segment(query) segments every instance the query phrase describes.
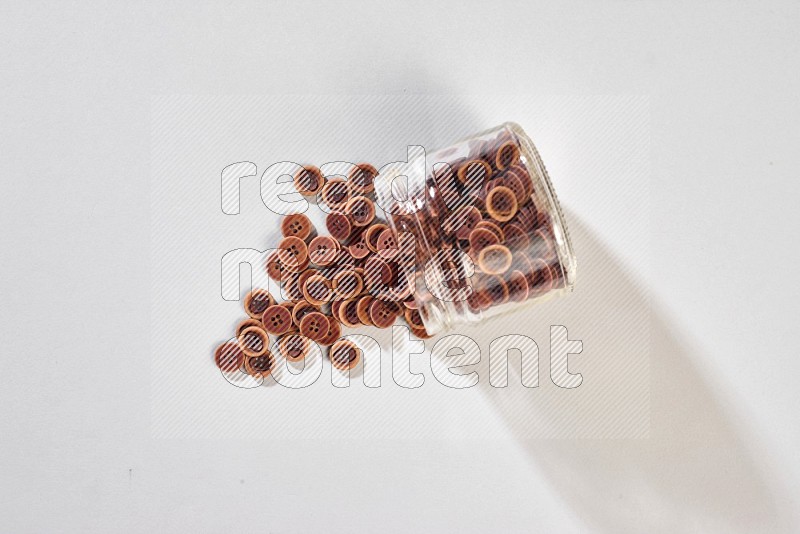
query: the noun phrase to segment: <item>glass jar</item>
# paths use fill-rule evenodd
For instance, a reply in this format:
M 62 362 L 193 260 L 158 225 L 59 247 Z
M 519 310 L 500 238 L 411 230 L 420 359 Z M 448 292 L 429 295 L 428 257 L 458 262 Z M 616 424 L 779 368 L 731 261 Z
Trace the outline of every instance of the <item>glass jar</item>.
M 572 291 L 576 273 L 576 261 L 562 212 L 544 166 L 531 140 L 518 124 L 507 123 L 426 155 L 422 149 L 408 161 L 384 166 L 375 181 L 376 196 L 396 237 L 398 248 L 402 250 L 404 242 L 413 244 L 413 253 L 395 255 L 406 280 L 413 281 L 414 300 L 427 333 L 433 335 L 463 324 L 479 322 L 486 318 Z

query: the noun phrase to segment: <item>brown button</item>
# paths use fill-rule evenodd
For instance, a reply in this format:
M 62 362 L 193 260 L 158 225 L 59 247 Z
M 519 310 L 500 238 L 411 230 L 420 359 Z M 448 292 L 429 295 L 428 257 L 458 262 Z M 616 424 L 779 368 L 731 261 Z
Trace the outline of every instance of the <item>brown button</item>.
M 515 221 L 519 222 L 522 227 L 527 230 L 531 230 L 538 226 L 538 214 L 534 204 L 530 202 L 520 208 L 516 217 L 515 216 Z
M 318 312 L 319 310 L 316 306 L 305 300 L 299 300 L 293 307 L 291 311 L 293 323 L 298 327 L 303 317 L 309 313 Z
M 412 329 L 424 329 L 424 324 L 418 309 L 406 309 L 404 312 L 404 318 L 408 324 Z
M 472 293 L 467 300 L 467 304 L 472 311 L 477 313 L 489 309 L 493 304 L 493 300 L 491 296 L 483 285 L 481 280 L 479 280 L 474 284 Z
M 491 299 L 494 305 L 503 304 L 509 300 L 509 290 L 507 285 L 501 277 L 494 275 L 485 275 L 480 278 L 481 282 L 482 288 Z
M 365 325 L 369 326 L 373 326 L 371 318 L 369 314 L 369 308 L 373 300 L 373 297 L 369 295 L 365 295 L 358 299 L 356 309 L 357 314 L 359 321 Z
M 291 214 L 283 218 L 281 222 L 281 232 L 284 237 L 288 237 L 293 236 L 306 241 L 316 233 L 315 229 L 309 218 L 303 214 L 298 213 L 296 214 Z
M 510 223 L 505 226 L 504 230 L 506 238 L 506 243 L 512 250 L 528 250 L 531 242 L 527 232 L 517 223 Z
M 427 331 L 425 328 L 410 328 L 412 334 L 416 337 L 420 339 L 428 339 L 432 337 Z
M 353 298 L 342 302 L 342 303 L 338 308 L 338 318 L 344 326 L 352 328 L 361 324 L 357 312 L 357 303 L 358 299 Z
M 308 262 L 308 249 L 306 244 L 301 238 L 291 236 L 282 239 L 278 246 L 278 257 L 283 265 L 291 272 L 299 272 L 307 266 Z
M 547 264 L 542 260 L 537 258 L 531 261 L 535 274 L 533 283 L 530 289 L 530 298 L 541 296 L 549 292 L 553 287 L 554 277 L 552 271 Z
M 262 320 L 265 330 L 271 334 L 276 335 L 280 335 L 285 333 L 291 329 L 293 325 L 291 312 L 283 305 L 278 304 L 269 307 L 264 313 Z
M 479 210 L 473 206 L 462 206 L 449 215 L 443 224 L 444 230 L 449 234 L 453 234 L 459 239 L 467 239 L 470 233 L 480 221 L 482 218 Z
M 263 328 L 260 318 L 257 319 L 251 318 L 243 320 L 237 325 L 234 331 L 236 337 L 238 338 L 245 329 L 249 327 L 253 327 Z
M 557 255 L 551 238 L 540 229 L 534 232 L 530 251 L 534 256 L 543 259 L 547 264 L 551 263 L 557 259 Z
M 327 334 L 329 329 L 328 318 L 320 312 L 313 312 L 304 316 L 299 325 L 300 333 L 310 339 L 315 340 L 322 338 Z
M 345 206 L 344 212 L 349 216 L 352 221 L 352 224 L 357 227 L 362 227 L 371 223 L 375 217 L 375 207 L 373 202 L 365 196 L 357 196 L 350 199 Z
M 308 255 L 311 262 L 317 265 L 324 266 L 331 265 L 336 257 L 336 253 L 339 247 L 338 242 L 329 236 L 318 236 L 312 240 L 308 247 Z
M 332 210 L 343 210 L 350 197 L 350 192 L 348 182 L 342 178 L 331 178 L 323 187 L 320 196 L 323 202 Z
M 360 274 L 352 270 L 344 270 L 335 275 L 332 280 L 332 284 L 336 295 L 338 298 L 347 299 L 359 295 L 364 288 L 364 284 Z
M 498 169 L 503 170 L 510 167 L 519 161 L 520 153 L 518 145 L 513 141 L 507 141 L 497 149 L 495 159 L 495 164 Z
M 526 196 L 528 194 L 521 180 L 515 174 L 507 174 L 500 180 L 500 184 L 510 189 L 514 194 L 519 207 L 523 204 L 530 198 Z
M 478 260 L 478 266 L 484 273 L 497 275 L 506 272 L 512 264 L 512 255 L 508 248 L 503 245 L 495 244 L 485 248 L 479 253 Z
M 348 250 L 354 259 L 362 259 L 368 256 L 370 252 L 368 245 L 365 239 L 365 233 L 363 232 L 358 235 L 352 243 L 348 248 Z
M 319 345 L 328 346 L 332 345 L 341 335 L 341 327 L 339 321 L 332 317 L 328 317 L 328 321 L 329 327 L 328 331 L 325 336 L 322 336 L 317 342 Z
M 492 177 L 492 170 L 490 165 L 485 161 L 481 159 L 474 159 L 466 162 L 458 168 L 457 175 L 459 182 L 469 189 L 483 183 Z
M 387 227 L 381 231 L 377 238 L 376 243 L 377 251 L 380 252 L 381 257 L 389 259 L 394 257 L 399 252 L 397 240 L 394 231 L 390 228 Z
M 490 220 L 481 220 L 476 226 L 475 228 L 485 228 L 489 230 L 496 235 L 500 243 L 504 242 L 506 239 L 504 230 L 494 222 Z
M 303 299 L 302 287 L 299 283 L 299 281 L 301 274 L 292 273 L 284 282 L 282 289 L 282 295 L 289 300 L 296 301 Z
M 256 326 L 252 326 L 244 329 L 237 339 L 240 347 L 245 356 L 251 357 L 260 356 L 267 352 L 269 347 L 269 339 L 267 333 L 261 328 Z
M 529 295 L 529 288 L 527 280 L 524 274 L 518 270 L 513 270 L 508 277 L 507 284 L 510 301 L 521 302 L 526 300 Z
M 497 186 L 488 192 L 486 200 L 486 209 L 489 215 L 494 219 L 501 222 L 506 222 L 513 218 L 517 211 L 518 207 L 516 196 L 512 190 L 504 186 Z
M 324 182 L 324 178 L 320 170 L 314 166 L 306 166 L 294 175 L 294 187 L 302 196 L 314 196 L 322 187 Z
M 321 275 L 311 275 L 305 282 L 303 289 L 303 295 L 308 302 L 314 305 L 319 306 L 330 301 L 333 297 L 333 291 L 330 280 Z
M 364 267 L 364 277 L 367 287 L 372 290 L 379 290 L 390 284 L 394 276 L 393 270 L 389 264 L 381 258 L 377 256 L 370 256 L 367 260 Z
M 374 223 L 367 228 L 364 235 L 364 239 L 367 247 L 370 251 L 374 252 L 378 252 L 378 238 L 381 233 L 389 227 L 385 224 L 381 223 Z
M 337 211 L 331 211 L 326 218 L 326 226 L 331 236 L 341 242 L 347 241 L 351 235 L 353 228 L 348 217 L 342 213 Z
M 241 368 L 245 356 L 238 344 L 230 342 L 222 344 L 215 349 L 215 363 L 219 369 L 225 372 L 231 372 Z
M 279 344 L 280 353 L 289 361 L 296 362 L 304 359 L 310 350 L 310 342 L 308 338 L 302 335 L 292 334 L 281 337 Z
M 261 377 L 263 378 L 271 374 L 274 367 L 274 358 L 268 350 L 265 354 L 255 357 L 245 357 L 244 362 L 244 368 L 247 373 L 255 377 Z
M 531 176 L 525 167 L 518 163 L 511 166 L 506 173 L 507 176 L 514 175 L 522 182 L 526 192 L 526 197 L 530 197 L 534 190 L 534 185 Z
M 379 328 L 387 328 L 395 322 L 399 310 L 390 303 L 380 300 L 374 299 L 369 308 L 370 317 L 374 325 Z
M 278 250 L 268 256 L 266 265 L 267 271 L 268 276 L 273 280 L 277 282 L 281 282 L 283 278 L 285 269 L 280 260 L 278 254 Z
M 260 319 L 267 307 L 275 303 L 275 300 L 269 292 L 263 289 L 254 289 L 247 294 L 244 299 L 244 307 L 245 311 L 251 318 Z
M 474 254 L 478 254 L 485 248 L 491 245 L 499 244 L 500 241 L 496 234 L 486 228 L 479 227 L 474 229 L 469 235 L 469 240 L 471 252 Z
M 350 184 L 354 192 L 361 194 L 368 194 L 374 190 L 374 180 L 378 173 L 377 169 L 369 163 L 360 163 L 352 170 L 348 178 Z
M 354 368 L 357 364 L 360 358 L 360 349 L 352 341 L 344 339 L 339 339 L 330 347 L 329 355 L 332 365 L 338 369 L 343 370 L 348 370 Z

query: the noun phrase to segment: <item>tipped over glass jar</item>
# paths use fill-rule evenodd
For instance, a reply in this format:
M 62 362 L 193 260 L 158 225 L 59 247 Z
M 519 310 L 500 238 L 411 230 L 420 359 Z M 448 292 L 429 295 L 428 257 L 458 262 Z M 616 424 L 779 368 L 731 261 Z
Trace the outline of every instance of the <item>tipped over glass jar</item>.
M 375 192 L 398 242 L 385 244 L 384 248 L 396 247 L 394 258 L 404 278 L 413 284 L 413 299 L 427 333 L 432 335 L 572 291 L 576 274 L 576 261 L 562 212 L 544 166 L 531 140 L 518 124 L 506 123 L 426 155 L 422 149 L 407 161 L 383 167 L 375 180 Z

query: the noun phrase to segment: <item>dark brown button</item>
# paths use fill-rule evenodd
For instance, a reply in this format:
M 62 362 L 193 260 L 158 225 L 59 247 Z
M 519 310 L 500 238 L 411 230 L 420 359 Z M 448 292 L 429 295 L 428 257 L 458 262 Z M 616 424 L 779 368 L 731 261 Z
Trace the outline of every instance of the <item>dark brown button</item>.
M 492 170 L 490 165 L 482 159 L 475 159 L 466 162 L 458 168 L 457 176 L 460 183 L 471 189 L 483 183 L 492 177 Z
M 357 315 L 361 323 L 368 326 L 373 326 L 371 318 L 369 314 L 369 308 L 373 300 L 373 297 L 369 295 L 365 295 L 358 299 L 356 309 Z
M 329 329 L 325 336 L 322 336 L 317 342 L 319 345 L 328 346 L 332 345 L 341 335 L 341 327 L 339 321 L 333 317 L 327 317 L 328 321 Z
M 469 240 L 471 252 L 474 254 L 479 254 L 482 250 L 491 245 L 499 244 L 500 240 L 495 233 L 488 229 L 479 227 L 474 229 L 469 235 Z
M 241 368 L 245 356 L 238 344 L 230 342 L 222 344 L 215 349 L 215 363 L 219 369 L 225 372 L 231 372 Z
M 267 376 L 271 373 L 274 367 L 274 358 L 268 350 L 265 354 L 255 357 L 245 357 L 244 362 L 244 368 L 246 372 L 252 376 L 265 378 Z
M 495 244 L 485 248 L 478 254 L 478 266 L 484 273 L 497 275 L 506 272 L 512 264 L 512 255 L 508 248 L 503 245 Z
M 341 242 L 346 242 L 351 235 L 353 228 L 348 217 L 342 213 L 337 211 L 333 211 L 326 216 L 326 226 L 331 236 Z
M 324 266 L 331 265 L 336 257 L 336 255 L 339 245 L 337 241 L 329 236 L 318 236 L 312 240 L 308 247 L 308 253 L 310 261 L 317 265 Z
M 275 303 L 275 300 L 269 292 L 263 289 L 254 289 L 245 296 L 244 303 L 245 312 L 252 318 L 256 319 L 260 319 L 267 307 Z
M 507 284 L 510 301 L 521 302 L 526 300 L 529 295 L 529 288 L 527 280 L 524 274 L 521 271 L 513 270 L 508 277 Z
M 501 145 L 496 151 L 495 162 L 496 167 L 501 170 L 507 169 L 519 161 L 520 153 L 518 145 L 512 141 L 508 141 Z
M 299 325 L 303 317 L 309 313 L 318 312 L 319 310 L 316 306 L 305 300 L 299 300 L 293 307 L 291 311 L 292 315 L 292 320 L 295 325 L 299 327 Z
M 278 246 L 278 257 L 285 268 L 291 272 L 298 273 L 308 265 L 308 249 L 306 243 L 300 238 L 292 236 L 288 237 L 282 239 Z
M 291 214 L 283 218 L 281 222 L 281 232 L 284 237 L 288 237 L 293 236 L 301 239 L 307 241 L 316 233 L 315 229 L 309 218 L 306 215 L 297 213 L 298 214 Z
M 279 304 L 268 307 L 262 318 L 262 322 L 266 331 L 274 335 L 280 335 L 289 331 L 293 325 L 291 311 L 286 307 Z
M 357 196 L 350 199 L 345 206 L 344 212 L 349 216 L 352 221 L 352 224 L 357 227 L 362 227 L 371 223 L 375 217 L 375 207 L 373 202 L 365 196 Z
M 308 338 L 302 335 L 291 334 L 282 337 L 279 342 L 279 348 L 280 352 L 288 361 L 295 362 L 304 359 L 310 350 L 310 342 Z
M 352 298 L 342 302 L 338 309 L 338 317 L 340 321 L 344 326 L 352 328 L 361 324 L 357 312 L 357 303 L 358 299 Z
M 349 181 L 354 192 L 361 194 L 368 194 L 374 190 L 374 180 L 378 173 L 377 169 L 369 163 L 360 163 L 352 170 L 348 178 Z
M 346 299 L 354 297 L 360 294 L 364 287 L 364 283 L 361 276 L 353 270 L 344 270 L 335 275 L 332 280 L 332 284 L 336 295 L 339 298 Z
M 260 318 L 257 319 L 251 318 L 241 321 L 236 327 L 234 331 L 236 337 L 238 338 L 245 329 L 249 327 L 253 327 L 263 328 Z
M 328 318 L 320 312 L 313 312 L 304 316 L 300 323 L 299 328 L 301 334 L 313 340 L 317 340 L 326 336 L 329 329 Z
M 517 211 L 518 207 L 516 196 L 512 190 L 504 186 L 496 186 L 488 192 L 486 200 L 486 209 L 488 214 L 494 219 L 501 222 L 506 222 L 513 218 Z
M 269 339 L 267 333 L 261 328 L 256 326 L 252 326 L 244 329 L 237 339 L 240 347 L 245 356 L 252 357 L 260 356 L 267 352 L 269 347 Z
M 339 339 L 330 347 L 329 355 L 332 365 L 338 369 L 343 370 L 348 370 L 353 368 L 357 365 L 360 358 L 360 350 L 357 345 L 351 341 L 346 339 Z
M 305 282 L 303 289 L 303 295 L 308 302 L 314 305 L 319 306 L 330 301 L 333 297 L 333 291 L 330 280 L 321 275 L 311 275 Z
M 393 324 L 394 324 L 398 314 L 398 310 L 389 303 L 375 298 L 370 305 L 369 309 L 370 317 L 374 325 L 379 328 L 387 328 Z
M 383 231 L 388 229 L 388 225 L 381 223 L 374 223 L 367 228 L 364 235 L 364 239 L 367 247 L 370 251 L 374 252 L 378 252 L 378 237 Z
M 294 187 L 302 196 L 312 196 L 319 192 L 322 187 L 324 182 L 324 178 L 320 170 L 314 166 L 306 166 L 294 175 Z
M 343 210 L 351 195 L 348 183 L 344 178 L 331 178 L 323 187 L 320 196 L 323 202 L 332 210 Z

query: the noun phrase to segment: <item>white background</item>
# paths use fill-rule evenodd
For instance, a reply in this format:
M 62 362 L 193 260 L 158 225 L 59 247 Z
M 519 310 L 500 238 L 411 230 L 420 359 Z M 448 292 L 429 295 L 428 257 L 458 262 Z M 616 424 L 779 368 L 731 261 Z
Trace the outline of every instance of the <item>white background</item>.
M 790 335 L 798 314 L 796 272 L 798 103 L 798 6 L 787 3 L 510 3 L 354 6 L 301 3 L 78 5 L 3 3 L 0 105 L 4 254 L 2 266 L 3 385 L 0 423 L 0 517 L 4 531 L 386 531 L 791 532 L 800 530 L 795 377 L 800 369 Z M 409 436 L 351 439 L 162 439 L 153 436 L 151 312 L 160 295 L 151 293 L 152 96 L 187 93 L 215 95 L 439 94 L 468 105 L 483 128 L 490 119 L 476 94 L 496 103 L 506 94 L 542 102 L 545 95 L 642 95 L 649 103 L 650 172 L 646 244 L 621 240 L 635 202 L 609 210 L 608 198 L 598 198 L 596 209 L 581 193 L 591 181 L 614 175 L 614 168 L 593 167 L 597 147 L 562 146 L 556 140 L 605 139 L 603 129 L 535 132 L 551 139 L 541 148 L 561 196 L 597 249 L 613 261 L 612 280 L 643 289 L 650 303 L 650 437 L 641 439 L 529 439 L 508 420 L 495 423 L 507 432 L 478 439 Z M 256 155 L 261 169 L 269 157 Z

